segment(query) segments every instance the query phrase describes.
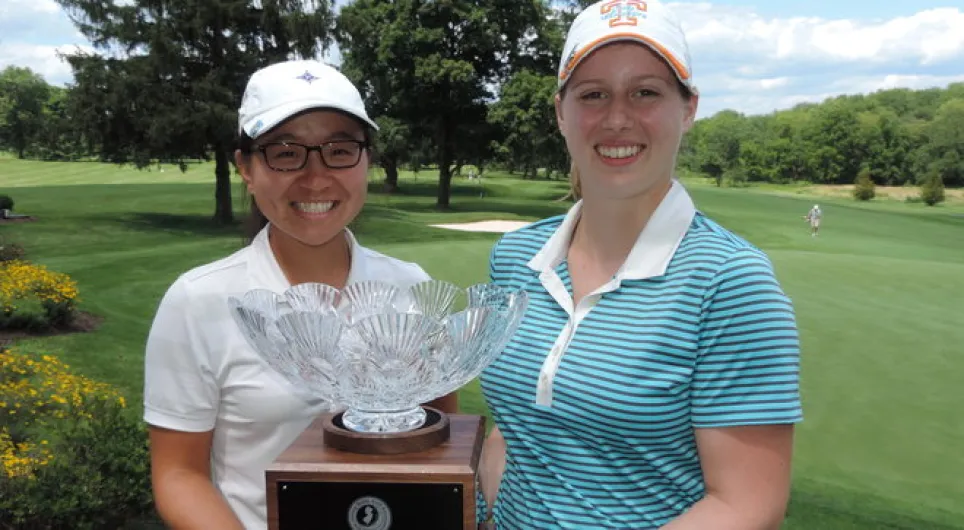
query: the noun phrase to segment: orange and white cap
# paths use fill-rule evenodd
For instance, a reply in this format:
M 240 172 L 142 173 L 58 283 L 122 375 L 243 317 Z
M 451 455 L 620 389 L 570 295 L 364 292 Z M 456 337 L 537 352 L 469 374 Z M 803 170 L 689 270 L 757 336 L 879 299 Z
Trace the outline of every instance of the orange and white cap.
M 687 43 L 680 22 L 669 8 L 657 0 L 602 0 L 582 10 L 570 26 L 559 67 L 558 86 L 562 88 L 581 61 L 601 46 L 619 41 L 634 41 L 646 45 L 665 60 L 682 83 L 695 92 L 692 77 L 691 62 Z

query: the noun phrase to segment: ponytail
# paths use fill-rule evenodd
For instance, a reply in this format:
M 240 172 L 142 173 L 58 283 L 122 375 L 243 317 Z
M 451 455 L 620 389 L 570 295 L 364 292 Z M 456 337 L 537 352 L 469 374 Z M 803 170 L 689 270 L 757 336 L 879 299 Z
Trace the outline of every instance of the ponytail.
M 570 189 L 566 195 L 561 199 L 564 200 L 572 199 L 574 201 L 580 200 L 582 196 L 581 191 L 581 186 L 580 175 L 577 167 L 572 162 L 570 169 L 569 179 L 570 185 Z

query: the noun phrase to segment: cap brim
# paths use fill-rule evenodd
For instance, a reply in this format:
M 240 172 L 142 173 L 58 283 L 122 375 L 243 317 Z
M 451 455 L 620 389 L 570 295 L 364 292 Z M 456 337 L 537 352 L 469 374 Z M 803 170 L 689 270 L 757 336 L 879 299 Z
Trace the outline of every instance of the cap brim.
M 639 34 L 626 32 L 628 33 L 617 33 L 608 35 L 581 47 L 572 57 L 559 77 L 559 87 L 564 86 L 580 63 L 594 51 L 605 45 L 617 42 L 635 42 L 646 46 L 666 61 L 681 83 L 695 91 L 689 70 L 681 60 L 673 55 L 670 51 L 656 41 Z
M 316 109 L 320 110 L 331 109 L 343 112 L 363 122 L 377 131 L 379 127 L 372 119 L 360 114 L 354 109 L 330 101 L 320 100 L 311 100 L 295 102 L 279 106 L 261 113 L 244 123 L 241 128 L 243 132 L 252 138 L 256 138 L 275 127 L 292 116 L 308 110 Z

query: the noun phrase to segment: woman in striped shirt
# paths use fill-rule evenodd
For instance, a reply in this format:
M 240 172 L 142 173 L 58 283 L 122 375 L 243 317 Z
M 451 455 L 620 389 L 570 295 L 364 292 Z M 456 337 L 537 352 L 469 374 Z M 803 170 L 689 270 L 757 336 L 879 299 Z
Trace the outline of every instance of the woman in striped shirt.
M 482 375 L 482 389 L 497 426 L 486 441 L 480 473 L 482 525 L 515 530 L 614 528 L 685 530 L 765 530 L 781 526 L 789 494 L 793 425 L 802 419 L 799 392 L 799 342 L 793 309 L 764 253 L 700 213 L 673 173 L 681 138 L 695 120 L 698 101 L 685 36 L 669 9 L 655 1 L 609 0 L 590 6 L 576 18 L 569 31 L 560 67 L 556 114 L 573 163 L 573 191 L 579 200 L 566 215 L 543 220 L 503 236 L 492 251 L 490 269 L 493 283 L 528 292 L 529 304 L 523 324 L 503 353 Z

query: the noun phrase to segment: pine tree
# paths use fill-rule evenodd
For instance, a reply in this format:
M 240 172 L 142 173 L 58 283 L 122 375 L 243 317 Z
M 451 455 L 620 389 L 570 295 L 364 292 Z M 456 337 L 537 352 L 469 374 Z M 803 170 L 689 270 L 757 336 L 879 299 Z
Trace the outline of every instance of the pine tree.
M 188 160 L 215 158 L 215 222 L 226 223 L 233 221 L 230 187 L 231 157 L 236 136 L 237 113 L 246 80 L 258 67 L 294 56 L 313 57 L 329 44 L 334 18 L 330 1 L 322 0 L 134 0 L 122 3 L 98 0 L 57 0 L 84 36 L 92 42 L 99 54 L 74 53 L 65 56 L 73 68 L 76 85 L 71 91 L 71 104 L 80 126 L 104 160 L 145 167 L 159 160 L 180 163 L 183 169 Z

